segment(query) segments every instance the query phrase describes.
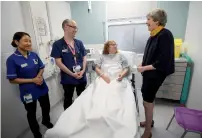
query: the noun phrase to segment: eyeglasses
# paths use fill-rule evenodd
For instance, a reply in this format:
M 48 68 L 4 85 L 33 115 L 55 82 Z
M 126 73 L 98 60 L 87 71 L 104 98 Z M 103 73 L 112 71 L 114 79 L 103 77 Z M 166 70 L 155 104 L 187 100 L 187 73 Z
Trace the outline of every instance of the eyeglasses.
M 118 44 L 108 44 L 114 46 L 118 46 Z
M 78 30 L 77 26 L 66 25 L 76 30 Z

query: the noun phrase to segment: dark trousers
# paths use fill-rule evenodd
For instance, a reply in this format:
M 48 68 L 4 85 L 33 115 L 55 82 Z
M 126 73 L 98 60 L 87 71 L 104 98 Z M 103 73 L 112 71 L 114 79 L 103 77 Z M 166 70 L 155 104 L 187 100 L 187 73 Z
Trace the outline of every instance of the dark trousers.
M 78 96 L 85 90 L 86 84 L 87 83 L 83 83 L 81 84 L 76 85 L 70 84 L 63 84 L 64 94 L 64 103 L 63 107 L 64 105 L 64 110 L 66 110 L 72 103 L 73 94 L 76 87 L 77 96 Z
M 41 135 L 40 132 L 38 123 L 36 117 L 37 102 L 36 100 L 32 101 L 34 102 L 28 103 L 23 102 L 26 110 L 27 112 L 27 116 L 29 125 L 31 130 L 35 137 Z M 40 104 L 42 111 L 42 119 L 43 121 L 41 122 L 50 122 L 50 115 L 49 117 L 50 108 L 49 95 L 47 94 L 45 95 L 40 97 L 38 100 Z

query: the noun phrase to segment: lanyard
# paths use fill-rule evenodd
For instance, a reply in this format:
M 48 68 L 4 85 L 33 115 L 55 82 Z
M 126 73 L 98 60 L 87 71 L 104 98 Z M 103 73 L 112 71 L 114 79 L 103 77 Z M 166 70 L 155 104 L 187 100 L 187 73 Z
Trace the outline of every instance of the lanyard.
M 76 52 L 75 48 L 74 48 L 70 45 L 68 44 L 66 40 L 65 41 L 66 43 L 73 55 L 76 66 L 77 65 Z M 73 44 L 74 44 L 74 43 L 73 42 Z

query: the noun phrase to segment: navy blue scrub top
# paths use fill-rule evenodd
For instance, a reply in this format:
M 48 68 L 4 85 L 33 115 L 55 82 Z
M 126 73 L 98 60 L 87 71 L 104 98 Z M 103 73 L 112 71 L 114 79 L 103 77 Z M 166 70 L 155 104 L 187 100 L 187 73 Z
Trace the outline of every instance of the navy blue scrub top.
M 67 68 L 73 72 L 73 66 L 75 66 L 76 64 L 72 53 L 70 49 L 64 39 L 65 38 L 61 38 L 61 39 L 55 42 L 54 42 L 51 54 L 51 57 L 58 58 L 62 58 L 62 62 Z M 74 39 L 75 53 L 76 51 L 77 59 L 77 65 L 79 65 L 83 68 L 83 57 L 87 54 L 84 46 L 81 40 Z M 67 74 L 61 70 L 61 84 L 69 84 L 78 85 L 76 84 L 86 83 L 86 72 L 84 73 L 82 78 L 81 79 L 77 79 Z
M 27 58 L 25 58 L 17 49 L 7 60 L 7 79 L 11 80 L 14 79 L 19 78 L 28 79 L 32 79 L 36 77 L 40 70 L 44 68 L 44 65 L 41 60 L 36 53 L 32 52 L 29 52 Z M 24 101 L 24 95 L 29 94 L 31 94 L 33 100 L 37 100 L 39 97 L 44 95 L 48 93 L 48 88 L 44 80 L 42 85 L 37 85 L 34 83 L 29 83 L 19 84 L 20 92 L 20 96 L 23 103 Z

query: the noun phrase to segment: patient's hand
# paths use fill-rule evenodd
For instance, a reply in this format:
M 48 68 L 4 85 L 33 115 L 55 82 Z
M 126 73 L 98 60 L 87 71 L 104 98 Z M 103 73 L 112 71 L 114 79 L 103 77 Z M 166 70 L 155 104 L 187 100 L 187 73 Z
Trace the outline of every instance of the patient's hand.
M 103 73 L 102 78 L 105 82 L 109 84 L 110 83 L 110 79 L 106 74 L 105 76 Z
M 122 81 L 123 77 L 122 73 L 121 75 L 120 73 L 117 80 L 120 81 Z

